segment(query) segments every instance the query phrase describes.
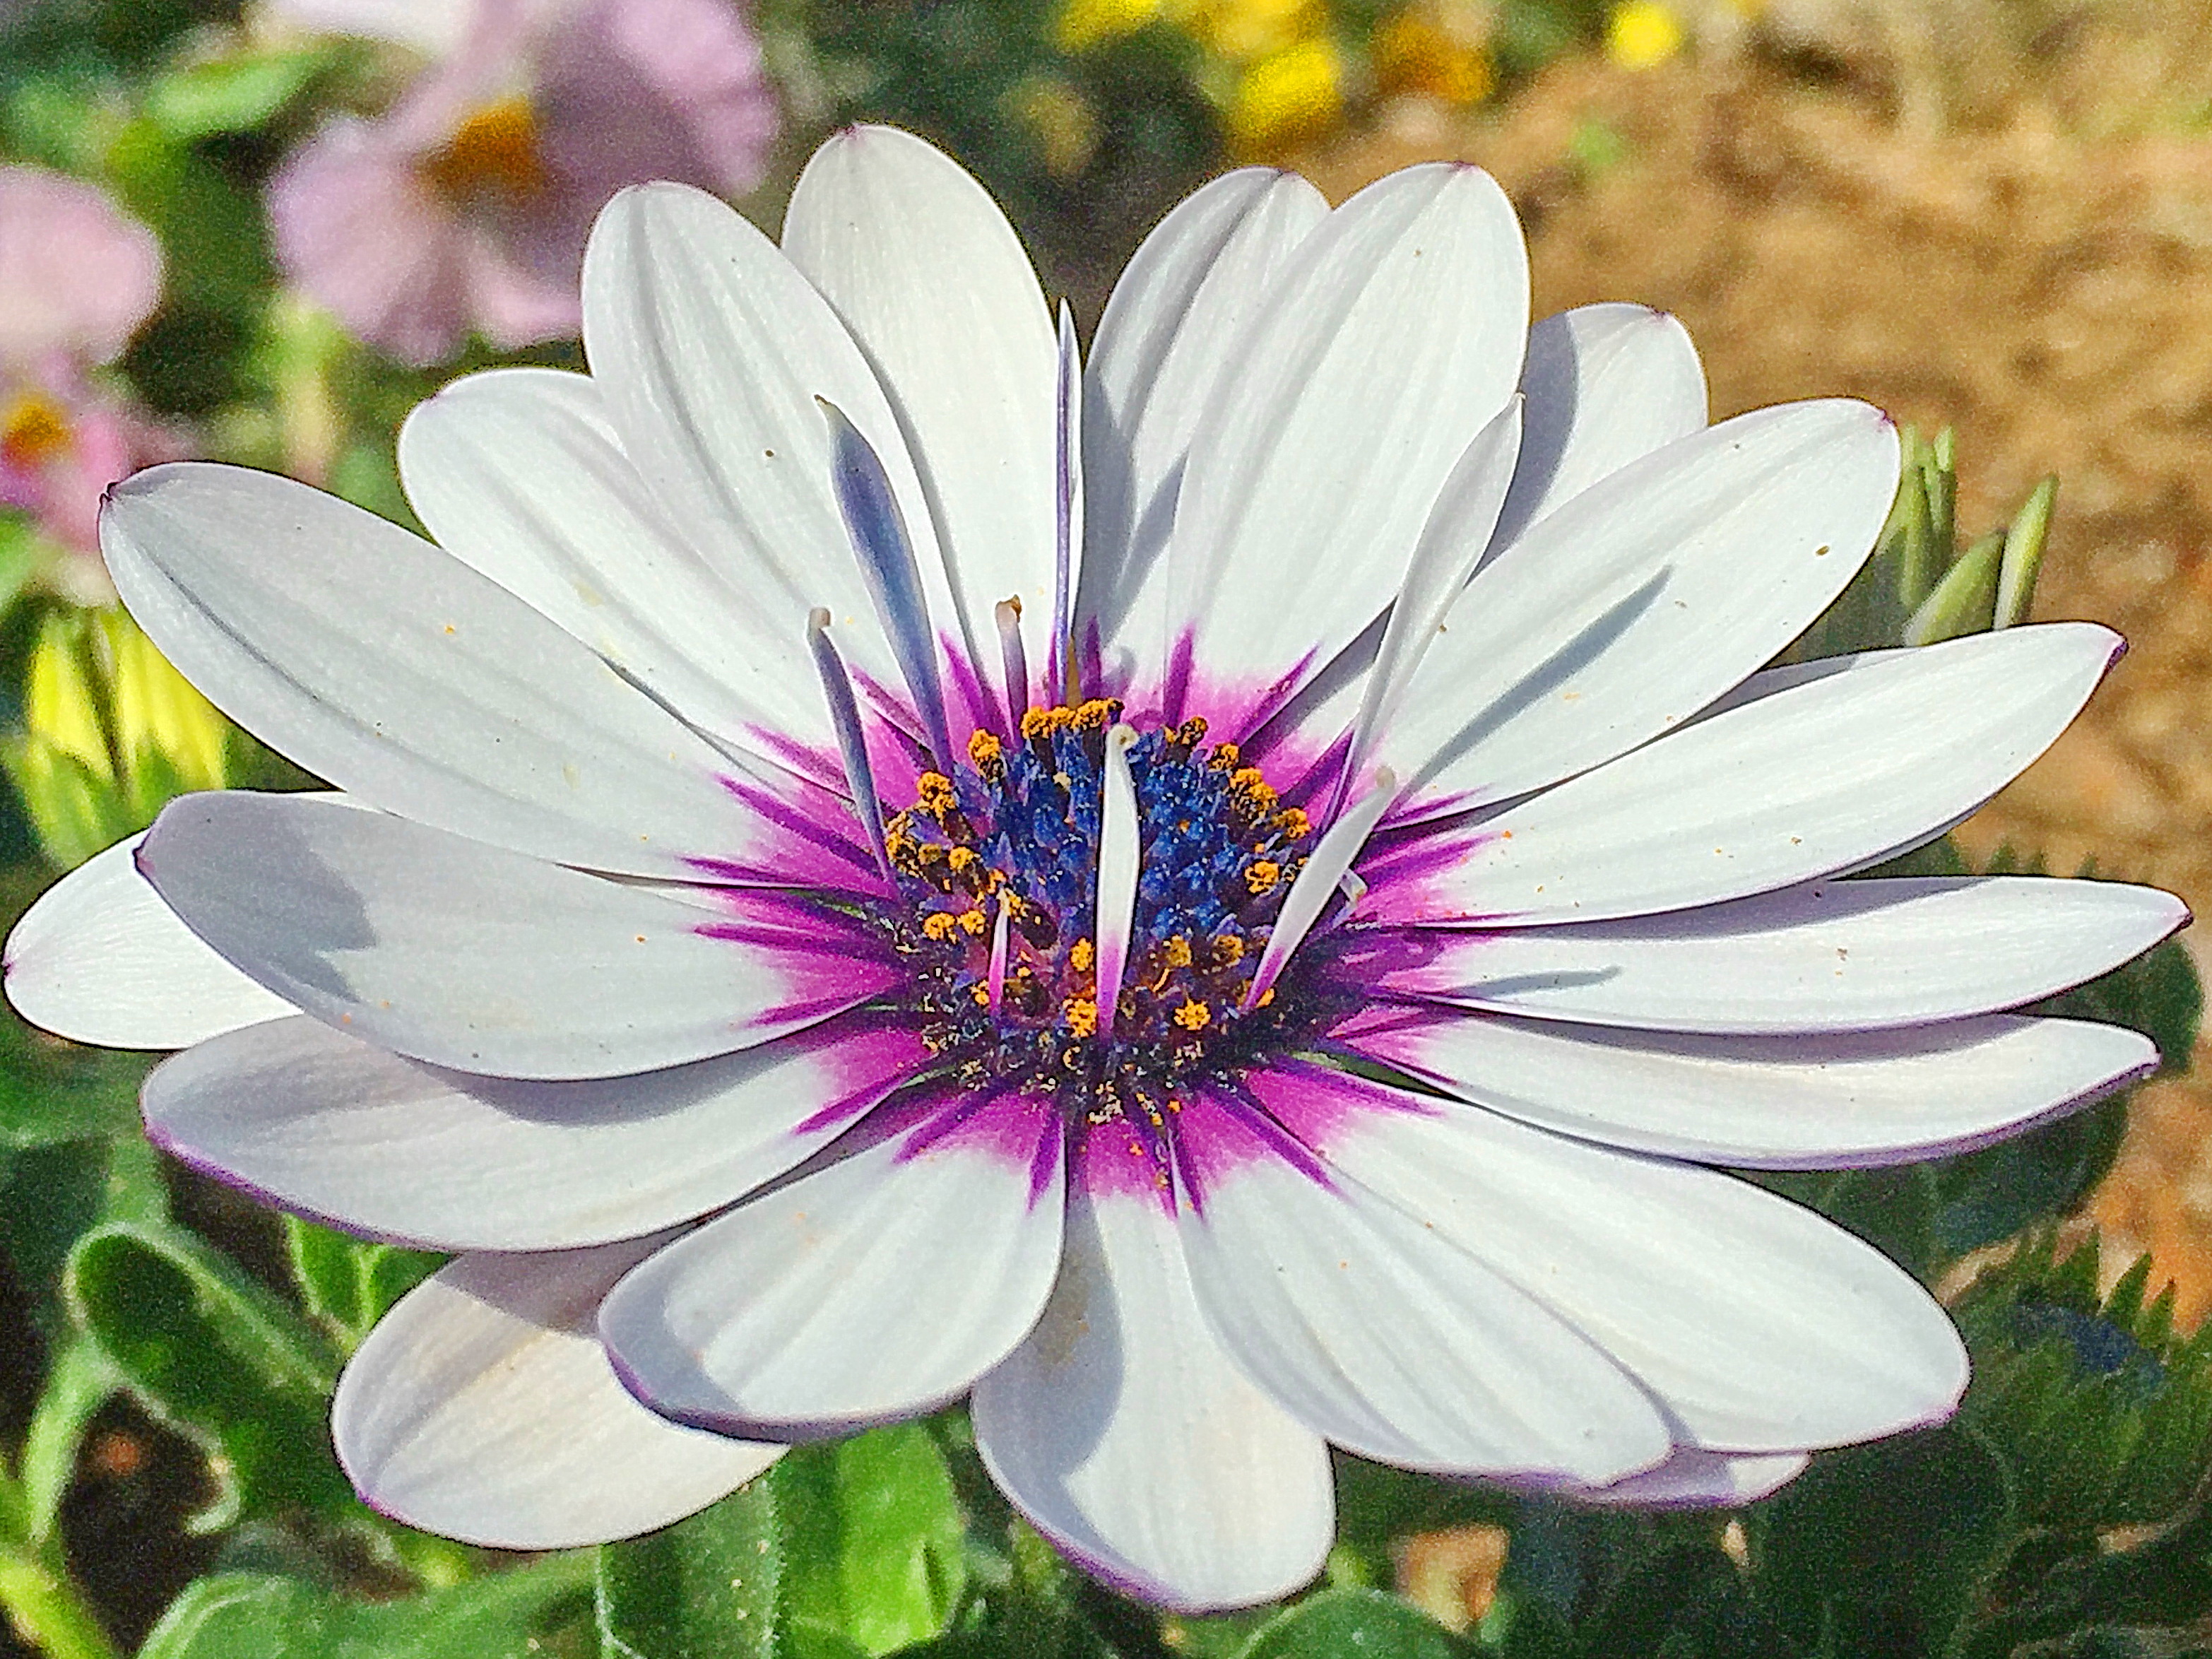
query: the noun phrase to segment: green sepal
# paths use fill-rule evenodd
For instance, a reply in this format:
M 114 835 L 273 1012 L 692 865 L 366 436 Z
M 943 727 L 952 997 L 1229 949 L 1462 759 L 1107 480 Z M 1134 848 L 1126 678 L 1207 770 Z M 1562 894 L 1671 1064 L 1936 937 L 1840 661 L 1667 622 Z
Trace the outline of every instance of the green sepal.
M 111 1223 L 92 1231 L 71 1251 L 65 1283 L 72 1313 L 149 1410 L 195 1439 L 208 1453 L 218 1496 L 192 1522 L 204 1531 L 227 1526 L 245 1516 L 298 1506 L 330 1515 L 354 1509 L 350 1490 L 332 1455 L 325 1423 L 328 1396 L 336 1379 L 336 1355 L 289 1307 L 198 1237 L 162 1224 Z
M 2058 479 L 2048 476 L 2037 484 L 2007 529 L 1992 627 L 2001 629 L 2019 625 L 2028 619 L 2057 499 Z
M 1990 630 L 1994 622 L 2005 538 L 1995 532 L 1974 543 L 1952 566 L 1905 623 L 1900 639 L 1907 646 L 1923 646 Z

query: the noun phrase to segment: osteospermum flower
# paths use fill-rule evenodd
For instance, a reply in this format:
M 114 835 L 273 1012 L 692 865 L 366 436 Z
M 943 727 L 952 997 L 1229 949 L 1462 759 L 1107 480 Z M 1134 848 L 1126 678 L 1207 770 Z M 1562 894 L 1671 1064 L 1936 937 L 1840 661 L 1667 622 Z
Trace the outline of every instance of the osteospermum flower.
M 710 198 L 665 185 L 623 194 L 599 222 L 582 281 L 590 376 L 517 369 L 463 379 L 415 412 L 400 445 L 410 497 L 438 545 L 290 481 L 214 465 L 158 468 L 115 492 L 105 527 L 118 586 L 161 647 L 230 714 L 345 793 L 192 795 L 42 899 L 9 942 L 9 994 L 38 1022 L 82 1040 L 185 1048 L 147 1085 L 150 1130 L 183 1158 L 308 1216 L 464 1254 L 395 1309 L 344 1373 L 334 1435 L 363 1494 L 415 1525 L 512 1547 L 606 1540 L 672 1520 L 763 1468 L 781 1443 L 928 1411 L 967 1394 L 983 1460 L 1019 1510 L 1093 1571 L 1147 1598 L 1194 1608 L 1273 1597 L 1316 1571 L 1333 1531 L 1327 1448 L 1603 1503 L 1735 1502 L 1772 1489 L 1823 1448 L 1943 1418 L 1966 1380 L 1960 1340 L 1927 1292 L 1868 1244 L 1720 1167 L 1869 1164 L 1983 1143 L 2147 1073 L 2156 1056 L 2133 1031 L 2006 1012 L 2133 956 L 2184 920 L 2160 892 L 2053 879 L 1837 880 L 1966 815 L 2039 753 L 2082 704 L 2118 642 L 2070 623 L 1762 672 L 1850 579 L 1883 521 L 1899 461 L 1889 422 L 1856 402 L 1801 403 L 1707 427 L 1698 362 L 1672 319 L 1626 305 L 1571 311 L 1528 331 L 1525 255 L 1509 204 L 1474 168 L 1413 167 L 1330 210 L 1296 177 L 1232 173 L 1175 210 L 1121 276 L 1082 367 L 1006 223 L 973 179 L 914 137 L 868 129 L 832 138 L 799 182 L 780 248 Z
M 576 277 L 589 226 L 617 188 L 659 178 L 737 193 L 758 183 L 779 120 L 757 40 L 730 0 L 475 0 L 466 6 L 293 1 L 302 19 L 433 43 L 445 33 L 455 41 L 388 113 L 373 121 L 339 117 L 302 147 L 270 180 L 268 199 L 276 251 L 287 275 L 362 339 L 407 362 L 428 364 L 450 357 L 472 328 L 502 349 L 574 334 L 577 327 Z
M 162 258 L 153 233 L 123 212 L 97 186 L 40 167 L 0 166 L 0 505 L 27 512 L 57 546 L 84 556 L 57 559 L 44 576 L 70 598 L 92 604 L 113 597 L 97 559 L 97 508 L 105 487 L 139 466 L 184 453 L 181 441 L 128 399 L 92 381 L 85 371 L 118 356 L 160 302 Z

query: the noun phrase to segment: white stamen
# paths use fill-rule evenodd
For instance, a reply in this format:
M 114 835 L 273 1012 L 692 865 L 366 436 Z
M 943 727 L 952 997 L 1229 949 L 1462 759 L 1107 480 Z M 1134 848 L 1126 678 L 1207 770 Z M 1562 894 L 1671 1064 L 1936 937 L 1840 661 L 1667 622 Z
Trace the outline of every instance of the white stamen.
M 1333 821 L 1343 806 L 1352 780 L 1361 775 L 1402 702 L 1423 657 L 1487 548 L 1508 489 L 1521 439 L 1522 398 L 1517 396 L 1472 441 L 1448 477 L 1411 558 L 1368 678 L 1346 756 L 1323 821 Z
M 997 1014 L 1001 1005 L 1009 953 L 1011 908 L 1002 893 L 997 907 L 987 980 L 988 1005 L 991 1013 Z
M 1109 1041 L 1133 933 L 1141 856 L 1137 802 L 1127 752 L 1138 738 L 1134 729 L 1126 724 L 1117 724 L 1106 734 L 1096 904 L 1097 1036 L 1102 1046 Z
M 1049 684 L 1070 707 L 1078 702 L 1072 627 L 1072 611 L 1083 532 L 1084 509 L 1080 433 L 1082 386 L 1079 351 L 1072 311 L 1063 299 L 1058 318 L 1055 584 L 1048 667 Z
M 1022 607 L 1018 596 L 1012 596 L 995 605 L 994 615 L 999 635 L 1011 740 L 1021 741 L 1023 717 L 1030 708 L 1030 688 L 1025 649 L 1020 629 Z
M 1397 779 L 1388 767 L 1376 770 L 1373 788 L 1329 827 L 1304 863 L 1285 899 L 1242 1006 L 1248 1012 L 1257 1006 L 1326 908 L 1333 893 L 1346 880 L 1359 881 L 1350 867 L 1397 793 Z
M 887 852 L 880 802 L 876 792 L 860 716 L 848 673 L 828 631 L 832 615 L 827 608 L 816 607 L 808 613 L 808 639 L 829 707 L 854 808 L 866 830 L 880 870 L 887 880 L 896 880 Z

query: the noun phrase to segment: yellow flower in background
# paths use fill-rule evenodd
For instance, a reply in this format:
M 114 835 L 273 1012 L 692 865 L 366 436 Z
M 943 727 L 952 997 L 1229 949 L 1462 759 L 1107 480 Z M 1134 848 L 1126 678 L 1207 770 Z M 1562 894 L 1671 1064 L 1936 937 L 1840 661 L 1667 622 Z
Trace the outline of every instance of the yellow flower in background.
M 1227 135 L 1232 152 L 1242 160 L 1258 160 L 1275 156 L 1298 142 L 1326 132 L 1340 119 L 1343 106 L 1343 65 L 1334 43 L 1323 36 L 1302 40 L 1253 63 L 1237 80 L 1226 115 Z
M 1683 24 L 1674 11 L 1656 0 L 1626 0 L 1611 13 L 1607 36 L 1607 54 L 1620 66 L 1634 70 L 1653 67 L 1675 55 L 1686 42 Z
M 1217 57 L 1237 64 L 1255 64 L 1261 59 L 1313 46 L 1328 23 L 1326 8 L 1316 0 L 1198 0 L 1188 10 L 1188 31 L 1199 44 Z
M 1376 31 L 1370 46 L 1376 89 L 1383 95 L 1413 94 L 1433 98 L 1455 106 L 1471 104 L 1487 97 L 1495 88 L 1496 75 L 1486 43 L 1478 28 L 1460 26 L 1456 16 L 1439 17 L 1423 7 L 1413 7 L 1394 15 Z
M 1073 53 L 1091 50 L 1138 31 L 1162 14 L 1162 0 L 1069 0 L 1059 14 L 1054 31 L 1055 42 L 1060 50 Z

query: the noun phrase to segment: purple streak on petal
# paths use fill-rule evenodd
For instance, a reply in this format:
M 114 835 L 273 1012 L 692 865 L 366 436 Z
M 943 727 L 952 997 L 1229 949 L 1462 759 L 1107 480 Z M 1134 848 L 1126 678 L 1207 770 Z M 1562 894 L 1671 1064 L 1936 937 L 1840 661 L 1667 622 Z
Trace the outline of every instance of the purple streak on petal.
M 782 797 L 762 780 L 724 773 L 716 778 L 725 791 L 789 838 L 771 854 L 757 862 L 708 855 L 687 856 L 685 863 L 702 875 L 742 885 L 805 886 L 882 896 L 890 892 L 869 850 L 842 832 L 838 825 L 852 822 L 850 805 L 825 791 L 817 791 L 815 799 L 803 805 Z M 807 793 L 811 786 L 802 786 L 795 793 Z
M 950 713 L 959 718 L 952 730 L 999 730 L 1004 710 L 958 640 L 940 631 L 939 642 L 944 665 Z
M 1322 1188 L 1334 1188 L 1330 1174 L 1291 1127 L 1269 1115 L 1275 1098 L 1283 1098 L 1306 1116 L 1318 1119 L 1330 1105 L 1321 1088 L 1308 1089 L 1295 1075 L 1270 1068 L 1249 1073 L 1233 1088 L 1206 1087 L 1191 1092 L 1176 1122 L 1176 1167 L 1186 1200 L 1194 1212 L 1203 1212 L 1208 1192 L 1240 1169 L 1262 1161 L 1287 1163 Z M 1267 1093 L 1253 1086 L 1267 1080 Z M 1303 1100 L 1306 1093 L 1316 1096 L 1310 1104 Z
M 1407 1092 L 1347 1073 L 1306 1060 L 1285 1058 L 1246 1075 L 1243 1087 L 1253 1103 L 1302 1145 L 1324 1155 L 1352 1121 L 1379 1116 L 1431 1115 L 1442 1110 Z
M 145 227 L 123 213 L 98 186 L 28 165 L 0 167 L 0 357 L 19 366 L 55 352 L 82 361 L 104 362 L 118 355 L 160 302 L 163 263 L 158 242 Z
M 902 1163 L 934 1150 L 955 1148 L 983 1153 L 1027 1176 L 1031 1206 L 1043 1197 L 1057 1169 L 1066 1131 L 1052 1097 L 1009 1088 L 966 1092 L 917 1126 L 896 1155 Z
M 1164 1142 L 1146 1126 L 1142 1135 L 1133 1120 L 1117 1118 L 1099 1124 L 1078 1120 L 1072 1127 L 1071 1182 L 1096 1197 L 1118 1196 L 1150 1200 L 1172 1218 L 1176 1204 L 1175 1188 Z
M 1502 844 L 1508 836 L 1475 823 L 1453 827 L 1387 825 L 1377 834 L 1358 872 L 1370 886 L 1361 906 L 1362 921 L 1373 924 L 1463 927 L 1493 925 L 1510 919 L 1498 913 L 1471 913 L 1438 893 L 1437 877 Z

